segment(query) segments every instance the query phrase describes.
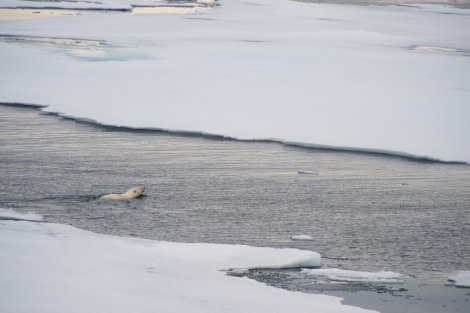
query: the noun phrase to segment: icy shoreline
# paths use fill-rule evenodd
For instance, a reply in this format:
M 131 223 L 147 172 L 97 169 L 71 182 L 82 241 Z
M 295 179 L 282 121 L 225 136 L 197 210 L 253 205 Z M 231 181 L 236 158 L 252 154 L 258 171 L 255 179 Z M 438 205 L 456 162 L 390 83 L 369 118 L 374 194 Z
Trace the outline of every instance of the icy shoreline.
M 89 124 L 106 129 L 110 129 L 134 132 L 150 132 L 163 133 L 171 135 L 190 137 L 205 138 L 213 140 L 223 140 L 245 142 L 256 142 L 277 143 L 289 147 L 293 147 L 301 149 L 327 151 L 332 151 L 372 155 L 384 156 L 404 159 L 416 162 L 433 163 L 438 163 L 466 165 L 470 163 L 463 161 L 448 161 L 426 156 L 415 155 L 397 151 L 393 151 L 374 149 L 368 149 L 349 147 L 332 146 L 307 143 L 281 141 L 277 139 L 240 139 L 218 134 L 213 134 L 195 131 L 182 131 L 166 129 L 118 126 L 99 123 L 94 120 L 86 118 L 77 118 L 59 113 L 47 111 L 47 106 L 35 104 L 15 103 L 6 103 L 0 102 L 0 105 L 18 107 L 27 107 L 40 110 L 46 114 L 57 116 L 61 118 L 68 119 L 76 122 Z M 318 175 L 318 172 L 306 170 L 300 170 L 297 174 L 304 175 Z
M 359 308 L 343 305 L 340 298 L 322 295 L 311 295 L 274 288 L 250 280 L 227 276 L 222 270 L 232 268 L 278 268 L 294 266 L 320 266 L 320 256 L 314 252 L 291 249 L 279 249 L 209 244 L 192 244 L 161 242 L 130 238 L 120 238 L 86 232 L 66 225 L 21 221 L 0 220 L 0 245 L 2 249 L 0 275 L 2 308 L 9 312 L 65 312 L 102 311 L 125 312 L 135 311 L 144 312 L 221 312 L 258 312 L 265 310 L 272 312 L 318 312 L 371 312 Z

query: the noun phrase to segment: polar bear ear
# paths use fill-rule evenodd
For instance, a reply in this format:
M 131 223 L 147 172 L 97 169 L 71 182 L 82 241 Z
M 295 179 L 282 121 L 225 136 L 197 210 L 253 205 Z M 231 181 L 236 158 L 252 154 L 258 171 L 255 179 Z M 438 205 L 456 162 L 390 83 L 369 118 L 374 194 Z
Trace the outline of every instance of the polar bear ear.
M 135 190 L 132 191 L 135 193 L 137 193 L 137 191 Z

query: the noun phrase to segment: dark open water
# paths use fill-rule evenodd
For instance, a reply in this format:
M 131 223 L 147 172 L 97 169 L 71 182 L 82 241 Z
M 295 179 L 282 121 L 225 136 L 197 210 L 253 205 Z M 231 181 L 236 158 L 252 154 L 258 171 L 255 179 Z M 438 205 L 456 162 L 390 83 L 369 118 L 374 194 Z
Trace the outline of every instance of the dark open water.
M 31 108 L 0 105 L 0 207 L 23 212 L 37 212 L 45 217 L 45 221 L 71 225 L 98 233 L 182 242 L 206 242 L 278 247 L 291 247 L 316 251 L 322 255 L 324 266 L 363 271 L 388 270 L 408 275 L 402 291 L 380 296 L 376 288 L 363 294 L 347 291 L 356 288 L 352 285 L 339 288 L 320 287 L 326 293 L 346 297 L 346 303 L 357 304 L 372 302 L 368 307 L 387 312 L 470 312 L 469 291 L 445 285 L 448 273 L 454 270 L 470 270 L 470 166 L 421 161 L 402 157 L 301 148 L 271 142 L 244 142 L 212 137 L 106 127 L 45 114 Z M 259 280 L 288 289 L 316 292 L 322 291 L 292 273 L 283 272 L 260 275 Z M 109 193 L 120 193 L 138 185 L 146 185 L 145 196 L 139 199 L 120 201 L 98 201 L 99 196 Z M 313 241 L 292 241 L 289 236 L 302 234 L 313 236 Z M 432 302 L 433 294 L 445 295 L 443 299 Z M 312 175 L 298 175 L 303 170 L 318 172 Z

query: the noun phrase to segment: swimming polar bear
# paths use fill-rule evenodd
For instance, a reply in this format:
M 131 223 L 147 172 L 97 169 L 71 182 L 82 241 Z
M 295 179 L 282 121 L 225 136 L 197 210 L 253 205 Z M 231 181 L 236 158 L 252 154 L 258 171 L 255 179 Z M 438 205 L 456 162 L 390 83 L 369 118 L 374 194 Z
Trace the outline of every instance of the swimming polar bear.
M 141 195 L 142 195 L 145 190 L 145 186 L 139 186 L 133 188 L 122 194 L 110 194 L 100 197 L 100 200 L 113 200 L 128 199 L 135 198 Z

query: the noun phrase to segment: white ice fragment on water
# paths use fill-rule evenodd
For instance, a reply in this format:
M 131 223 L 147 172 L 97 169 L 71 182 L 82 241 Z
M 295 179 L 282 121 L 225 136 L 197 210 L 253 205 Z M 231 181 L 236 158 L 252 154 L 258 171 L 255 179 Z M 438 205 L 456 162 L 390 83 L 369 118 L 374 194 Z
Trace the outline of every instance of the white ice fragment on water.
M 306 235 L 296 235 L 289 237 L 293 240 L 297 240 L 300 241 L 304 240 L 307 241 L 312 240 L 314 239 L 310 236 Z
M 455 286 L 460 287 L 470 288 L 470 271 L 459 271 L 448 277 L 450 278 L 448 279 L 453 281 Z
M 272 269 L 295 268 L 315 268 L 321 266 L 321 257 L 319 253 L 311 251 L 285 248 L 286 249 L 257 248 L 261 253 L 261 249 L 265 250 L 260 254 L 256 251 L 248 251 L 254 248 L 247 246 L 244 248 L 240 245 L 240 249 L 246 249 L 247 254 L 254 253 L 252 260 L 245 262 L 245 265 L 232 267 L 231 266 L 230 271 L 236 270 L 237 271 L 247 269 Z
M 333 268 L 326 268 L 324 269 L 303 269 L 301 273 L 323 280 L 339 282 L 355 282 L 378 283 L 402 283 L 401 274 L 389 271 L 368 272 L 356 271 Z
M 13 210 L 0 208 L 0 220 L 5 219 L 10 220 L 14 220 L 35 221 L 40 221 L 44 218 L 40 215 L 35 213 L 20 213 Z

